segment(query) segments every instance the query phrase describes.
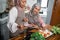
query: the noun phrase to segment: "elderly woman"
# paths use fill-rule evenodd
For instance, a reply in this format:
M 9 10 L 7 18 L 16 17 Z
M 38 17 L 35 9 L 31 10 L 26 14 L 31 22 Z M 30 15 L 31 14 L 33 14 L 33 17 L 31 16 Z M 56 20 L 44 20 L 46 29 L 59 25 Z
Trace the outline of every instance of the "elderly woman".
M 23 31 L 23 25 L 24 21 L 23 20 L 25 17 L 25 13 L 24 12 L 25 8 L 26 0 L 15 0 L 16 7 L 15 5 L 9 12 L 9 20 L 7 26 L 9 29 L 11 33 L 10 37 L 11 35 L 11 37 L 19 35 L 21 32 L 22 29 Z
M 39 3 L 37 3 L 33 5 L 31 11 L 30 12 L 26 14 L 26 18 L 27 17 L 29 21 L 27 21 L 31 24 L 44 27 L 46 26 L 39 14 L 39 12 L 41 8 Z

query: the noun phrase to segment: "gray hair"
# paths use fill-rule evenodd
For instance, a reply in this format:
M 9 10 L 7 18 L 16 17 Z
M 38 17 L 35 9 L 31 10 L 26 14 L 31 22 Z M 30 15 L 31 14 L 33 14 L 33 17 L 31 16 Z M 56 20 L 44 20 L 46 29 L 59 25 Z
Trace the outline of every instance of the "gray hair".
M 38 6 L 41 8 L 41 4 L 37 3 L 36 3 L 32 6 L 31 13 L 35 7 Z

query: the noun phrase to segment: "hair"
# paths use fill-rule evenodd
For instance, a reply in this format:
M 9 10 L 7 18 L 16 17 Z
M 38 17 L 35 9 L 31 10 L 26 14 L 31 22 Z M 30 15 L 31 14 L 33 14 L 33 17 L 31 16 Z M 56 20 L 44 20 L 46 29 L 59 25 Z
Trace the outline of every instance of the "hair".
M 38 3 L 36 3 L 32 6 L 31 13 L 35 7 L 38 6 L 41 8 L 41 5 Z

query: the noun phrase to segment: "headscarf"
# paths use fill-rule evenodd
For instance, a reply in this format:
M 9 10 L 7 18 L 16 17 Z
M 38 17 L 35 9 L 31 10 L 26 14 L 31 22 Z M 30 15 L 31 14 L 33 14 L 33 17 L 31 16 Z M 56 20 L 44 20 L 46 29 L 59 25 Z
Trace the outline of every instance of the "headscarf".
M 22 0 L 15 0 L 14 3 L 15 1 L 15 6 L 19 6 L 20 5 L 20 1 Z
M 39 3 L 35 3 L 32 7 L 31 11 L 32 15 L 34 15 L 33 12 L 34 8 L 37 6 L 39 6 L 41 9 L 41 5 Z

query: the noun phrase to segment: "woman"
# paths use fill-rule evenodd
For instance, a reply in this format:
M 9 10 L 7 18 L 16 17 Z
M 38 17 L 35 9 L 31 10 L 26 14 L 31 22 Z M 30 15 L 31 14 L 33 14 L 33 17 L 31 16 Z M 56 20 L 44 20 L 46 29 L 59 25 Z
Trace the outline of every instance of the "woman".
M 45 27 L 46 26 L 39 14 L 39 12 L 41 8 L 40 4 L 38 3 L 37 3 L 33 5 L 31 11 L 30 12 L 26 14 L 26 18 L 27 17 L 29 21 L 27 21 L 31 24 L 33 24 L 39 26 Z
M 11 35 L 9 36 L 13 37 L 18 35 L 22 32 L 20 31 L 23 30 L 23 25 L 24 21 L 23 20 L 25 17 L 25 13 L 24 13 L 26 2 L 26 0 L 15 0 L 15 2 L 16 6 L 12 8 L 9 12 L 9 20 L 7 25 L 11 33 Z

